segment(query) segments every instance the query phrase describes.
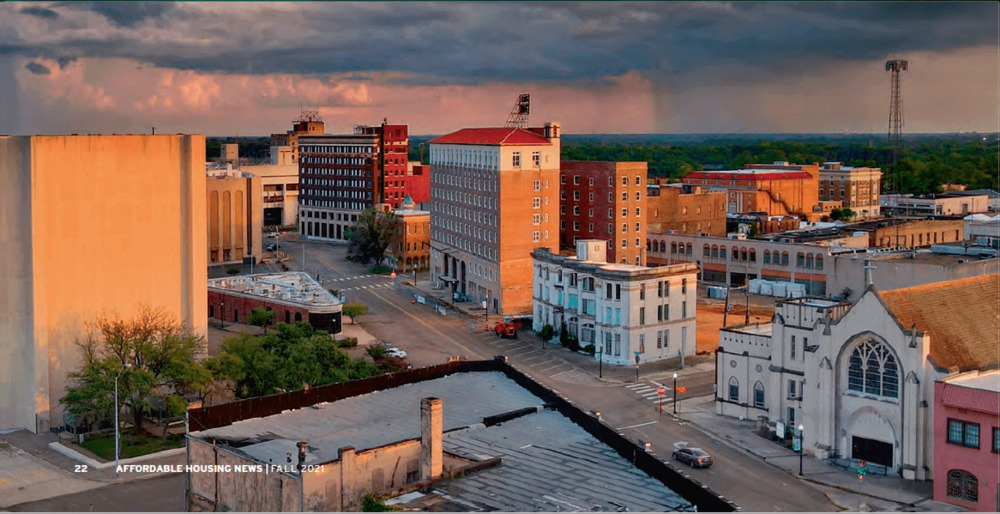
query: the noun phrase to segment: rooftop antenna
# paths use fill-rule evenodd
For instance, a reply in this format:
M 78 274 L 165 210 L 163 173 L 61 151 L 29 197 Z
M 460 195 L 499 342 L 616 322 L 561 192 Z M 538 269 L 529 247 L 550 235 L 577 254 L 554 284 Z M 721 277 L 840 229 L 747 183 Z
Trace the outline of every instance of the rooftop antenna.
M 890 73 L 890 106 L 888 124 L 888 141 L 892 148 L 892 173 L 887 175 L 887 183 L 890 187 L 889 192 L 902 192 L 902 178 L 898 169 L 898 163 L 902 128 L 903 124 L 903 109 L 900 88 L 900 72 L 908 70 L 908 60 L 888 60 L 885 64 L 885 70 Z
M 528 120 L 528 116 L 530 112 L 530 95 L 526 93 L 522 93 L 518 97 L 506 121 L 505 127 L 510 128 L 518 128 L 523 129 L 527 127 Z

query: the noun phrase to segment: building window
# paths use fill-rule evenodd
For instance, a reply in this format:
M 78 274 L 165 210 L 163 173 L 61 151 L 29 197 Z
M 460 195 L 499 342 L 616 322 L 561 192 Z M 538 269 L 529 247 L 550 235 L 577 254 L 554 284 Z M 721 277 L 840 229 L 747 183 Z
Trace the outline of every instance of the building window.
M 624 191 L 622 193 L 622 200 L 623 202 L 627 201 L 627 193 L 628 192 Z
M 578 205 L 574 205 L 573 210 L 573 215 L 577 216 L 580 214 L 580 210 Z
M 579 201 L 580 199 L 580 191 L 573 191 L 573 200 L 575 201 Z
M 761 408 L 765 408 L 765 391 L 762 383 L 758 381 L 754 386 L 754 407 Z
M 794 360 L 796 355 L 796 339 L 794 335 L 791 336 L 790 345 L 790 358 Z
M 980 424 L 968 422 L 960 420 L 949 419 L 948 424 L 947 443 L 978 449 L 980 446 Z
M 770 264 L 771 262 L 771 254 L 769 251 L 765 251 L 763 255 L 763 260 L 764 264 Z
M 533 225 L 540 225 L 541 221 L 541 215 L 539 214 L 533 214 Z
M 628 181 L 627 177 L 622 176 L 622 186 L 626 186 L 628 185 Z
M 536 231 L 532 232 L 532 240 L 533 242 L 537 242 L 540 241 L 540 233 L 539 231 Z
M 641 307 L 639 311 L 639 324 L 644 326 L 645 322 L 645 308 Z
M 575 185 L 579 185 L 580 183 L 580 176 L 578 175 L 574 175 L 573 178 L 573 184 Z
M 532 162 L 534 167 L 540 167 L 540 152 L 532 152 Z
M 886 346 L 873 340 L 861 342 L 849 358 L 848 381 L 848 386 L 850 390 L 892 398 L 898 398 L 898 381 L 899 371 L 894 357 Z
M 739 401 L 739 387 L 737 379 L 735 377 L 731 377 L 729 381 L 729 401 Z
M 964 470 L 953 469 L 948 472 L 946 489 L 948 497 L 955 498 L 960 500 L 974 503 L 978 503 L 978 478 L 973 474 Z
M 513 152 L 512 157 L 512 166 L 516 168 L 521 166 L 521 159 L 520 161 L 521 156 L 520 152 Z
M 560 183 L 563 185 L 567 184 L 566 183 L 566 177 L 565 175 L 561 175 L 560 178 Z
M 539 186 L 541 185 L 539 180 L 534 180 L 533 183 L 533 190 L 536 191 L 540 191 L 541 187 Z
M 800 399 L 796 392 L 796 380 L 788 380 L 788 399 Z
M 1000 453 L 1000 428 L 993 427 L 992 432 L 992 451 L 995 453 Z
M 540 197 L 534 197 L 533 200 L 533 208 L 537 208 L 536 209 L 541 207 L 541 201 Z

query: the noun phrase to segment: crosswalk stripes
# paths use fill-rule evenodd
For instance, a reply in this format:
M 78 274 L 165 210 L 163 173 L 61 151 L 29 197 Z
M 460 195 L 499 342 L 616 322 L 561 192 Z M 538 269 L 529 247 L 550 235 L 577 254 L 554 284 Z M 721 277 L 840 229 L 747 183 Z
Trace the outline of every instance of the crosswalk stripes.
M 381 284 L 367 285 L 353 287 L 343 288 L 339 290 L 342 292 L 367 289 L 385 288 L 390 287 L 394 284 L 390 282 Z
M 625 386 L 626 388 L 640 396 L 645 400 L 655 403 L 667 403 L 672 402 L 672 397 L 665 395 L 661 398 L 656 389 L 663 386 L 657 382 L 653 381 L 649 381 L 654 385 L 650 385 L 645 382 L 641 382 L 636 384 L 632 384 Z M 667 387 L 668 394 L 671 388 Z

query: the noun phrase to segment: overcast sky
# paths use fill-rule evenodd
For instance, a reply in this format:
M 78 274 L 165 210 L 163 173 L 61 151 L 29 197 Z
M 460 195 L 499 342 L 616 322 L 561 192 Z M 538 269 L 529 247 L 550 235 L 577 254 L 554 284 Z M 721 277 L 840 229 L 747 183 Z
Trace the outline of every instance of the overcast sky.
M 560 120 L 566 133 L 886 132 L 890 81 L 884 65 L 887 59 L 908 59 L 910 69 L 901 76 L 906 132 L 998 131 L 1000 114 L 1000 4 L 992 2 L 636 2 L 468 2 L 359 2 L 223 3 L 0 2 L 0 133 L 102 133 L 157 132 L 256 135 L 286 131 L 302 107 L 320 111 L 330 132 L 345 132 L 358 124 L 388 121 L 408 124 L 413 134 L 439 134 L 471 126 L 502 126 L 519 92 L 532 94 L 531 124 Z

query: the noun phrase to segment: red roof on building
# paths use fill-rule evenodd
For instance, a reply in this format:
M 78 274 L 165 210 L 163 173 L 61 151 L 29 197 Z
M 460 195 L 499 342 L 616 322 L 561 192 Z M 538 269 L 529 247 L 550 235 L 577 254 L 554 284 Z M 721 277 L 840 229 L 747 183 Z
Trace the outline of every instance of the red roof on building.
M 785 180 L 786 179 L 809 179 L 813 177 L 806 172 L 798 171 L 787 171 L 764 173 L 738 173 L 722 171 L 723 172 L 701 171 L 689 173 L 682 178 L 685 180 L 689 179 L 710 180 L 739 181 Z
M 541 135 L 517 128 L 467 128 L 430 140 L 431 144 L 458 144 L 481 145 L 551 145 L 550 141 Z
M 946 382 L 942 392 L 941 404 L 951 407 L 965 409 L 989 414 L 1000 415 L 1000 395 L 995 392 L 976 388 L 968 387 L 958 384 L 953 384 Z

